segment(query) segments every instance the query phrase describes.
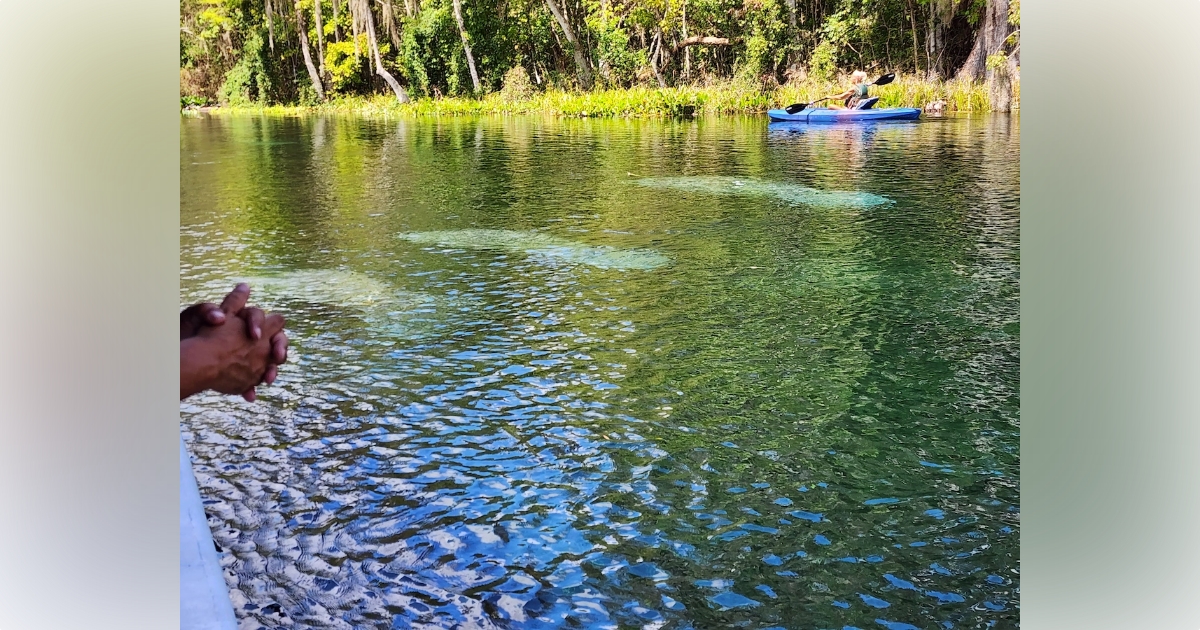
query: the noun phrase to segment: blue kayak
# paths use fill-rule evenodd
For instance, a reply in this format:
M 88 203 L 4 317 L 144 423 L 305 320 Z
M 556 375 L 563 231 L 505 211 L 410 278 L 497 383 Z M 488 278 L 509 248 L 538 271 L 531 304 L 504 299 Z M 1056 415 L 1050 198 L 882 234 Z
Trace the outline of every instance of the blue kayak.
M 783 109 L 771 110 L 767 113 L 771 121 L 784 122 L 832 123 L 851 122 L 896 120 L 917 120 L 922 110 L 915 108 L 857 109 L 842 109 L 812 108 L 803 110 L 794 114 L 789 114 Z

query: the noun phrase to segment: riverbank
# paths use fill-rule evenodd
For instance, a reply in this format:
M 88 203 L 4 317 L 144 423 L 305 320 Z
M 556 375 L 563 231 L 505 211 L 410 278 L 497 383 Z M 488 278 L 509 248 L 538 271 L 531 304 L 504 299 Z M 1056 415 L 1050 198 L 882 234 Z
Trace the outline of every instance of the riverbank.
M 369 97 L 344 97 L 313 105 L 261 105 L 201 108 L 210 113 L 252 112 L 278 114 L 343 113 L 370 116 L 457 116 L 487 114 L 538 114 L 570 117 L 635 118 L 685 117 L 707 115 L 756 114 L 793 103 L 809 102 L 844 89 L 841 83 L 809 80 L 770 88 L 734 82 L 708 86 L 688 86 L 665 88 L 643 87 L 585 92 L 546 91 L 518 93 L 503 90 L 478 98 L 422 98 L 400 105 L 392 95 L 376 95 Z M 927 81 L 899 76 L 892 84 L 871 89 L 873 94 L 881 97 L 877 107 L 925 107 L 941 101 L 946 112 L 990 112 L 987 84 L 979 83 Z M 1019 109 L 1019 82 L 1014 82 L 1013 109 Z

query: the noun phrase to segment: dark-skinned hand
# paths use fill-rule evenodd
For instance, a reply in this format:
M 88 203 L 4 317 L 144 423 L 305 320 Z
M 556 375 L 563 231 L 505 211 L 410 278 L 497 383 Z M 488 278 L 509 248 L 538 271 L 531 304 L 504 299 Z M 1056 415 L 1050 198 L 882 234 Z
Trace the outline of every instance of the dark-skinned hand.
M 221 305 L 210 303 L 200 303 L 189 306 L 180 313 L 181 341 L 194 337 L 206 327 L 217 327 L 234 318 L 243 320 L 245 333 L 249 340 L 257 341 L 261 338 L 266 316 L 261 309 L 245 306 L 248 301 L 250 293 L 249 286 L 241 282 L 231 293 L 226 296 Z M 287 361 L 288 338 L 285 331 L 280 330 L 269 337 L 271 349 L 271 360 L 258 382 L 240 393 L 246 400 L 253 401 L 256 397 L 256 385 L 264 383 L 268 385 L 273 383 L 278 373 L 278 365 Z

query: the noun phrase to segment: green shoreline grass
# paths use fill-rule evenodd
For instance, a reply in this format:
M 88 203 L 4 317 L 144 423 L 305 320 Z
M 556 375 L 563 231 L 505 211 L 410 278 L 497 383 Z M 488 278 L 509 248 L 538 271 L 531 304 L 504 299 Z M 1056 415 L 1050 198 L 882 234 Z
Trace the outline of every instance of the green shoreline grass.
M 717 115 L 755 114 L 794 103 L 807 102 L 844 89 L 841 83 L 809 81 L 769 89 L 732 82 L 704 87 L 688 86 L 667 88 L 645 87 L 577 92 L 550 90 L 515 98 L 501 90 L 479 98 L 421 98 L 402 105 L 391 95 L 375 95 L 368 97 L 344 97 L 313 105 L 244 105 L 203 108 L 210 113 L 256 113 L 290 115 L 322 113 L 341 113 L 368 116 L 468 116 L 484 114 L 539 114 L 569 117 L 628 118 L 654 118 Z M 933 82 L 901 77 L 891 84 L 872 89 L 872 94 L 880 97 L 879 107 L 922 107 L 935 101 L 944 101 L 946 112 L 990 112 L 987 86 L 981 83 Z M 1019 82 L 1014 82 L 1013 110 L 1019 109 Z

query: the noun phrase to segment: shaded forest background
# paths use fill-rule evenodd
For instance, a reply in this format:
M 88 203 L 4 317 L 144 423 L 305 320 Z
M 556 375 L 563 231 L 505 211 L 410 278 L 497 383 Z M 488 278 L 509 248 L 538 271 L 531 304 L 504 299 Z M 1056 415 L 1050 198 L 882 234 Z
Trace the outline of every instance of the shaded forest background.
M 312 104 L 341 97 L 391 93 L 402 104 L 416 97 L 481 96 L 501 90 L 520 96 L 546 90 L 581 91 L 638 87 L 718 86 L 736 82 L 764 89 L 807 81 L 829 81 L 851 69 L 865 69 L 873 76 L 891 71 L 928 81 L 987 82 L 994 110 L 1007 111 L 1014 79 L 1019 76 L 1019 0 L 490 0 L 180 0 L 180 95 L 184 104 Z

